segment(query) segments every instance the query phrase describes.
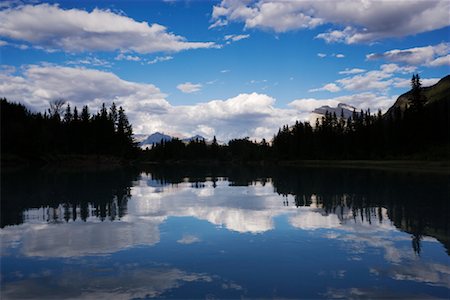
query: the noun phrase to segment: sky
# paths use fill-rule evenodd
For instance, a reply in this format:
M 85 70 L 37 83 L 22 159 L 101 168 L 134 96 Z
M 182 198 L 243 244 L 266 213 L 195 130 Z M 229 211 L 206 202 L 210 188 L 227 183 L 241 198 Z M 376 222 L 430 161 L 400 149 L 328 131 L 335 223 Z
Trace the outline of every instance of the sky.
M 281 125 L 308 120 L 313 109 L 325 105 L 335 106 L 341 102 L 362 109 L 386 111 L 401 94 L 409 90 L 411 74 L 418 73 L 424 86 L 431 85 L 450 73 L 450 1 L 371 1 L 367 0 L 317 1 L 233 0 L 211 1 L 59 1 L 52 2 L 7 0 L 0 3 L 0 97 L 25 104 L 31 111 L 45 111 L 53 100 L 63 98 L 73 107 L 87 105 L 94 114 L 103 103 L 123 106 L 136 134 L 150 134 L 157 131 L 181 137 L 186 137 L 198 134 L 210 139 L 215 135 L 222 142 L 232 138 L 271 139 Z

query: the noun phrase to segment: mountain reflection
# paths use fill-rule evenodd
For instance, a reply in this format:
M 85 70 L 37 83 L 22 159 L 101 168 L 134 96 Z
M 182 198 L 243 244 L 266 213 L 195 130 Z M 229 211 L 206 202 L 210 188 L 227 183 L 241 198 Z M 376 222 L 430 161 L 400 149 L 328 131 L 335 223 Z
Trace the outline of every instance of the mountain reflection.
M 21 231 L 22 253 L 31 256 L 53 256 L 66 257 L 109 253 L 135 245 L 153 245 L 160 241 L 159 226 L 170 217 L 193 217 L 237 232 L 262 233 L 275 228 L 274 219 L 278 216 L 286 215 L 291 226 L 305 230 L 326 229 L 341 229 L 351 233 L 357 230 L 359 235 L 353 239 L 365 239 L 365 234 L 373 235 L 366 243 L 378 243 L 386 249 L 386 260 L 397 261 L 395 250 L 374 235 L 378 231 L 391 231 L 396 228 L 411 234 L 411 248 L 419 255 L 421 251 L 421 241 L 427 236 L 437 238 L 449 250 L 448 176 L 343 169 L 243 167 L 226 167 L 214 166 L 202 168 L 156 166 L 145 170 L 140 176 L 137 170 L 56 173 L 40 171 L 7 174 L 2 177 L 2 242 L 17 242 L 17 233 Z M 70 234 L 72 243 L 64 245 L 64 237 Z M 327 234 L 327 238 L 337 238 L 337 232 Z M 349 239 L 351 234 L 339 234 L 341 239 Z M 47 227 L 51 223 L 62 223 L 55 227 Z M 11 225 L 22 224 L 19 228 Z M 194 236 L 189 240 L 199 240 Z

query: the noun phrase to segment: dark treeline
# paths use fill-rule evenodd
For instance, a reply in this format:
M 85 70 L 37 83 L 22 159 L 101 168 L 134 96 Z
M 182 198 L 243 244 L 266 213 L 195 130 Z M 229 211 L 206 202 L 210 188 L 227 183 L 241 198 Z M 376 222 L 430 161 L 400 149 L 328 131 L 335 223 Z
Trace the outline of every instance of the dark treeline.
M 307 122 L 298 122 L 293 126 L 284 126 L 274 138 L 273 143 L 274 155 L 280 159 L 383 159 L 412 156 L 419 154 L 428 158 L 438 157 L 446 152 L 445 148 L 450 142 L 449 125 L 450 107 L 448 98 L 443 101 L 428 102 L 422 90 L 418 75 L 414 75 L 412 79 L 412 89 L 409 93 L 409 105 L 403 109 L 399 106 L 394 106 L 387 114 L 382 115 L 380 111 L 375 115 L 370 114 L 370 110 L 358 112 L 354 111 L 352 117 L 345 119 L 342 112 L 341 117 L 327 112 L 321 119 L 316 121 L 314 128 Z M 436 149 L 440 149 L 444 153 L 435 153 Z
M 373 116 L 369 110 L 357 112 L 355 110 L 350 118 L 344 118 L 344 110 L 339 114 L 327 112 L 321 119 L 317 119 L 314 126 L 307 122 L 297 122 L 293 125 L 282 126 L 269 144 L 265 139 L 258 143 L 247 138 L 230 140 L 226 145 L 218 144 L 215 137 L 211 143 L 198 138 L 187 143 L 177 139 L 163 141 L 146 150 L 140 151 L 133 139 L 132 128 L 122 107 L 117 108 L 114 103 L 109 109 L 103 105 L 97 113 L 91 114 L 86 105 L 79 111 L 77 107 L 71 108 L 69 104 L 64 107 L 64 101 L 52 101 L 49 111 L 43 114 L 29 112 L 25 106 L 0 99 L 1 123 L 1 150 L 3 156 L 13 155 L 33 157 L 62 154 L 109 155 L 125 158 L 138 157 L 146 161 L 193 161 L 205 160 L 245 162 L 253 161 L 304 160 L 329 159 L 449 159 L 450 139 L 449 121 L 450 109 L 448 93 L 450 76 L 443 78 L 441 86 L 423 89 L 418 75 L 414 75 L 411 81 L 412 90 L 405 94 L 407 98 L 407 106 L 395 105 L 384 115 L 379 112 Z M 430 91 L 439 96 L 427 100 Z
M 153 145 L 152 149 L 146 149 L 143 153 L 143 159 L 155 161 L 186 160 L 207 160 L 230 161 L 241 161 L 262 160 L 270 158 L 270 148 L 268 143 L 264 140 L 260 143 L 250 141 L 249 138 L 230 140 L 227 145 L 219 145 L 214 137 L 212 143 L 207 143 L 203 140 L 196 139 L 186 143 L 178 139 L 173 139 L 169 141 L 165 141 L 161 140 L 161 142 Z
M 448 159 L 449 153 L 450 135 L 449 124 L 450 108 L 448 95 L 444 95 L 439 101 L 428 101 L 422 89 L 419 76 L 415 74 L 411 81 L 412 90 L 407 93 L 408 103 L 407 107 L 394 106 L 384 116 L 380 111 L 376 114 L 371 114 L 370 110 L 358 112 L 354 111 L 351 117 L 345 119 L 343 110 L 339 115 L 328 112 L 312 126 L 309 122 L 297 122 L 292 126 L 284 125 L 273 138 L 271 145 L 264 140 L 260 143 L 251 141 L 247 138 L 231 140 L 227 145 L 218 145 L 215 138 L 210 145 L 202 141 L 191 141 L 188 145 L 177 139 L 169 141 L 163 141 L 144 152 L 146 159 L 157 161 L 180 160 L 211 159 L 222 161 L 300 160 L 331 159 L 381 159 L 404 158 L 435 159 Z
M 64 105 L 64 101 L 59 100 L 52 102 L 48 111 L 44 113 L 32 113 L 22 104 L 11 103 L 4 99 L 0 99 L 1 123 L 1 148 L 2 154 L 37 157 L 56 154 L 82 154 L 111 155 L 123 157 L 129 157 L 136 153 L 137 147 L 133 140 L 132 128 L 122 107 L 117 108 L 114 102 L 108 110 L 104 104 L 96 114 L 90 114 L 88 106 L 84 106 L 80 112 L 77 107 L 71 108 L 70 104 Z

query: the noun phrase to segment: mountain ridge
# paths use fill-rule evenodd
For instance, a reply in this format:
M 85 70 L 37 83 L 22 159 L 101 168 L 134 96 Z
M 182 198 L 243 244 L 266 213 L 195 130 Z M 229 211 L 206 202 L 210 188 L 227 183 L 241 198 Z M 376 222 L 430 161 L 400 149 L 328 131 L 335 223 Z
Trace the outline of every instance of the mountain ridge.
M 423 87 L 422 90 L 423 95 L 426 97 L 426 101 L 423 105 L 427 106 L 433 103 L 446 100 L 450 102 L 450 75 L 446 75 L 446 76 L 442 78 L 435 84 L 427 87 Z M 395 102 L 388 110 L 385 114 L 385 116 L 393 115 L 395 111 L 398 107 L 403 112 L 410 104 L 410 99 L 412 96 L 412 92 L 411 90 L 399 96 Z

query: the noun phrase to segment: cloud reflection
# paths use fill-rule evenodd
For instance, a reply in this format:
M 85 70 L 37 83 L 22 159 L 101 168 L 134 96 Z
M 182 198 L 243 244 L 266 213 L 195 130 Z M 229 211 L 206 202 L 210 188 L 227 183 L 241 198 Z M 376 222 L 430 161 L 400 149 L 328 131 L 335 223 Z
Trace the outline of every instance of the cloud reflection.
M 8 282 L 2 285 L 2 296 L 6 299 L 23 299 L 27 298 L 42 299 L 122 299 L 151 298 L 158 297 L 170 290 L 178 288 L 187 283 L 198 282 L 212 282 L 219 279 L 211 275 L 196 273 L 188 273 L 177 268 L 161 267 L 151 267 L 131 265 L 127 265 L 116 268 L 103 269 L 77 270 L 72 269 L 63 272 L 57 276 L 51 272 L 43 272 L 15 282 Z

